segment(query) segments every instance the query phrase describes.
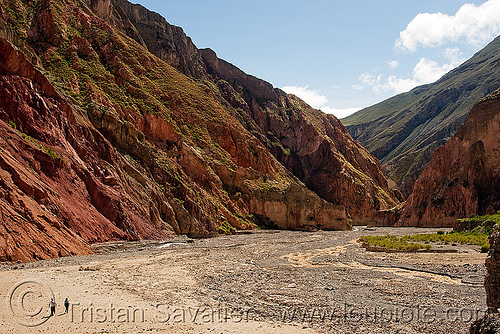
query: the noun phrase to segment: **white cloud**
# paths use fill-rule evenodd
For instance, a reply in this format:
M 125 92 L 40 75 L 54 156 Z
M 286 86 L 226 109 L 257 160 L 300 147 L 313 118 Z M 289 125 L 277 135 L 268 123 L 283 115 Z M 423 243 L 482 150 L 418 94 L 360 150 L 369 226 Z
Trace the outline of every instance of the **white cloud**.
M 420 84 L 419 82 L 413 79 L 408 79 L 398 78 L 393 75 L 390 76 L 386 79 L 380 74 L 376 76 L 368 73 L 364 73 L 359 76 L 358 80 L 362 82 L 366 86 L 371 87 L 374 92 L 379 93 L 390 91 L 392 90 L 397 94 L 408 91 Z
M 282 87 L 282 90 L 289 94 L 293 94 L 297 96 L 314 108 L 322 110 L 323 112 L 335 115 L 338 118 L 342 118 L 347 116 L 363 108 L 349 108 L 341 109 L 335 108 L 328 106 L 329 101 L 327 97 L 323 95 L 317 90 L 311 90 L 308 85 L 303 87 L 299 86 L 288 86 Z
M 421 58 L 419 62 L 413 69 L 413 79 L 423 84 L 430 83 L 438 80 L 445 74 L 462 63 L 465 59 L 461 58 L 461 51 L 457 48 L 452 48 L 454 49 L 447 48 L 443 54 L 449 61 L 449 63 L 441 65 L 429 58 Z
M 367 86 L 372 87 L 373 91 L 378 92 L 380 92 L 382 76 L 382 75 L 379 74 L 376 78 L 374 75 L 367 73 L 362 73 L 358 78 L 358 79 L 363 85 Z
M 340 119 L 348 116 L 364 108 L 360 107 L 361 108 L 345 108 L 343 109 L 333 108 L 326 106 L 324 106 L 320 108 L 322 111 L 326 113 L 335 115 L 336 117 Z
M 446 64 L 440 65 L 435 61 L 429 58 L 421 58 L 420 60 L 413 69 L 412 78 L 399 78 L 393 75 L 389 76 L 386 80 L 381 74 L 375 75 L 368 73 L 361 74 L 358 79 L 364 86 L 371 87 L 374 92 L 378 93 L 392 91 L 397 94 L 409 91 L 417 86 L 433 82 L 439 79 L 445 74 L 460 64 L 465 60 L 461 58 L 461 51 L 457 48 L 449 49 L 444 50 L 444 55 L 450 62 Z
M 397 60 L 393 60 L 388 63 L 390 68 L 394 69 L 398 67 L 399 66 L 399 62 Z
M 442 66 L 439 66 L 438 63 L 429 58 L 421 58 L 420 60 L 414 68 L 413 73 L 413 77 L 416 82 L 419 82 L 424 84 L 434 82 L 440 78 L 446 73 L 453 68 L 450 64 L 446 64 Z
M 296 95 L 307 103 L 314 108 L 319 108 L 327 104 L 328 100 L 326 96 L 320 94 L 320 92 L 316 90 L 310 90 L 308 85 L 304 87 L 296 86 L 286 86 L 281 89 L 287 93 Z
M 443 44 L 447 42 L 457 42 L 462 40 L 471 45 L 479 46 L 484 44 L 500 34 L 500 0 L 489 0 L 479 6 L 467 3 L 462 6 L 453 17 L 442 13 L 420 13 L 410 22 L 404 31 L 400 32 L 400 36 L 396 43 L 396 47 L 409 52 L 415 52 L 419 46 L 426 47 L 435 47 Z
M 406 78 L 399 78 L 393 75 L 390 75 L 386 83 L 381 87 L 385 91 L 392 90 L 397 94 L 409 91 L 422 83 L 414 79 Z
M 456 62 L 460 63 L 464 61 L 464 59 L 460 56 L 462 56 L 462 52 L 456 47 L 452 49 L 451 48 L 447 48 L 444 52 L 444 56 L 453 62 L 458 63 Z

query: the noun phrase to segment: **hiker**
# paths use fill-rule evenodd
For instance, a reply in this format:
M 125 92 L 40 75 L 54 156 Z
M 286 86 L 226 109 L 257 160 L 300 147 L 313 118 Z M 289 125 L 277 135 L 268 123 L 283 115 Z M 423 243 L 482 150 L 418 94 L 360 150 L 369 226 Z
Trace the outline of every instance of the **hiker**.
M 68 309 L 70 304 L 68 298 L 66 298 L 64 302 L 65 312 L 66 313 L 68 313 Z
M 50 316 L 53 316 L 55 313 L 55 311 L 57 304 L 54 299 L 55 298 L 51 298 L 49 305 L 51 312 Z

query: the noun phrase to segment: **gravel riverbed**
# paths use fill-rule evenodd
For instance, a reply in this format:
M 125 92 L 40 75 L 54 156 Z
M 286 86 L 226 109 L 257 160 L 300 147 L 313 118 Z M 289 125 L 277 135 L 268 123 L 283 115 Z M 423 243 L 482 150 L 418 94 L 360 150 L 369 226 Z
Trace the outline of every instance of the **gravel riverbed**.
M 303 232 L 266 230 L 194 241 L 182 236 L 166 241 L 119 242 L 94 245 L 95 255 L 63 258 L 26 264 L 0 264 L 0 290 L 7 302 L 0 310 L 1 333 L 68 333 L 151 333 L 157 332 L 180 333 L 466 333 L 471 322 L 486 310 L 484 285 L 486 254 L 482 254 L 476 246 L 459 246 L 456 253 L 390 253 L 366 251 L 356 240 L 362 235 L 409 234 L 435 232 L 435 229 L 404 228 L 370 228 L 358 227 L 353 231 L 329 231 Z M 25 304 L 35 309 L 39 303 L 44 310 L 37 316 L 17 306 L 20 297 L 16 295 L 21 288 L 38 291 Z M 48 318 L 45 309 L 50 299 L 43 289 L 49 287 L 59 305 L 55 316 Z M 68 314 L 63 313 L 63 301 L 67 296 L 71 303 Z

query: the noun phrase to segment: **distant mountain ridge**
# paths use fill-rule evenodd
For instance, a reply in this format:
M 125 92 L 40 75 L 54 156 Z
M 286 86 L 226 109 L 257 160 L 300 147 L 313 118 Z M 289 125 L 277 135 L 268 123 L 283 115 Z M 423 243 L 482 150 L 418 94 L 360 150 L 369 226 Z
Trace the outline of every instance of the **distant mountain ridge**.
M 408 195 L 411 191 L 412 184 L 416 180 L 431 157 L 435 149 L 445 143 L 458 129 L 465 121 L 472 106 L 480 99 L 500 87 L 500 37 L 498 37 L 463 64 L 451 71 L 434 83 L 417 87 L 409 92 L 397 95 L 373 106 L 364 109 L 341 120 L 351 135 L 380 160 L 387 174 L 397 185 L 404 194 Z

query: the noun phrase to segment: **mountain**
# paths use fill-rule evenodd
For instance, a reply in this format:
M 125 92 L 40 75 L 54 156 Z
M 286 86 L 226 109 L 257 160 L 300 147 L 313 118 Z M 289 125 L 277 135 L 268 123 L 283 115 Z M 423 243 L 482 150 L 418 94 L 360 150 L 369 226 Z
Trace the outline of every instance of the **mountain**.
M 176 232 L 202 238 L 266 224 L 285 229 L 349 229 L 349 222 L 360 224 L 375 218 L 378 212 L 400 203 L 388 185 L 377 160 L 356 142 L 337 119 L 312 108 L 296 97 L 288 94 L 220 59 L 210 49 L 198 50 L 181 29 L 170 25 L 159 15 L 125 1 L 95 0 L 38 1 L 0 0 L 0 205 L 1 211 L 0 240 L 0 261 L 28 261 L 75 254 L 91 254 L 90 244 L 104 241 L 166 238 Z
M 118 27 L 129 36 L 146 47 L 153 53 L 188 76 L 198 80 L 204 80 L 216 85 L 215 94 L 220 102 L 233 110 L 244 127 L 260 140 L 278 160 L 282 164 L 311 189 L 327 201 L 346 207 L 355 224 L 366 224 L 374 220 L 379 210 L 386 210 L 399 204 L 399 200 L 389 187 L 377 161 L 365 149 L 352 139 L 338 119 L 312 108 L 296 97 L 275 88 L 269 83 L 245 73 L 233 65 L 219 58 L 213 50 L 208 49 L 198 50 L 191 40 L 180 28 L 170 25 L 160 15 L 151 12 L 142 6 L 132 4 L 125 0 L 116 0 L 114 7 L 110 2 L 92 1 L 92 7 L 99 16 Z
M 467 120 L 447 143 L 436 150 L 431 160 L 415 183 L 412 192 L 407 201 L 401 215 L 398 225 L 407 226 L 452 226 L 457 218 L 465 218 L 471 215 L 495 214 L 500 208 L 500 89 L 479 101 L 472 109 Z
M 400 190 L 406 195 L 410 194 L 412 185 L 429 161 L 435 149 L 444 144 L 458 129 L 465 121 L 471 108 L 478 100 L 500 87 L 500 36 L 463 64 L 445 75 L 439 80 L 434 83 L 417 87 L 409 92 L 398 95 L 375 105 L 364 109 L 341 120 L 351 135 L 380 160 L 389 178 L 395 181 Z

